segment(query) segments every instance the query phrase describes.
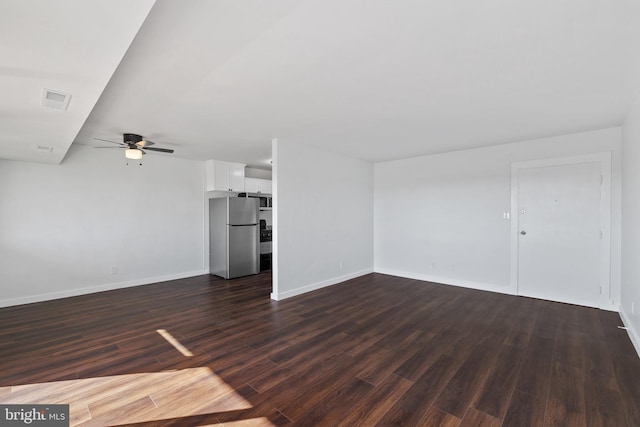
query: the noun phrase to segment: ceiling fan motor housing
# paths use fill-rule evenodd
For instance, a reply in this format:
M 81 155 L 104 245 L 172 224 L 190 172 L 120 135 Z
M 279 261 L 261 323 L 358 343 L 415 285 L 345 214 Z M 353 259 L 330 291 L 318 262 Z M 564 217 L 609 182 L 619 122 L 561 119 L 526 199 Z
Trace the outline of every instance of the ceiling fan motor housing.
M 143 137 L 140 135 L 129 133 L 124 133 L 123 135 L 123 139 L 124 143 L 131 145 L 131 144 L 135 144 L 143 140 Z

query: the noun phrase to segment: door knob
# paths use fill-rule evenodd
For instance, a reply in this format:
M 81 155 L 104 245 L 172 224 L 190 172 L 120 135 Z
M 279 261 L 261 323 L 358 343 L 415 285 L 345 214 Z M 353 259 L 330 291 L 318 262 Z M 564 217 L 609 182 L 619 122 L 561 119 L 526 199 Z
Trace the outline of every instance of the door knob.
M 526 235 L 527 234 L 526 231 L 524 231 L 524 230 L 519 233 L 522 235 Z

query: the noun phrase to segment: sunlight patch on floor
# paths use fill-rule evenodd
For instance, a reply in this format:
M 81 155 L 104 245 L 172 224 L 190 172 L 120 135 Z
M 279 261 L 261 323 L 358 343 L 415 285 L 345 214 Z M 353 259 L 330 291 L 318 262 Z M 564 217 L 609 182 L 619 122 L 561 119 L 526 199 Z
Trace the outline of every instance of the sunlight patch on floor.
M 174 337 L 169 332 L 164 329 L 159 329 L 155 332 L 157 332 L 168 342 L 182 354 L 187 357 L 192 357 L 194 353 L 192 353 Z
M 253 406 L 207 367 L 198 367 L 180 370 L 149 373 L 141 373 L 13 386 L 10 393 L 0 394 L 0 404 L 70 404 L 70 425 L 97 426 L 144 422 L 248 409 Z M 254 426 L 272 424 L 235 424 L 228 425 Z M 254 420 L 244 420 L 241 422 L 250 422 Z
M 248 419 L 244 420 L 232 421 L 231 422 L 227 421 L 223 423 L 224 427 L 274 427 L 274 424 L 270 422 L 268 418 L 264 417 L 256 418 Z

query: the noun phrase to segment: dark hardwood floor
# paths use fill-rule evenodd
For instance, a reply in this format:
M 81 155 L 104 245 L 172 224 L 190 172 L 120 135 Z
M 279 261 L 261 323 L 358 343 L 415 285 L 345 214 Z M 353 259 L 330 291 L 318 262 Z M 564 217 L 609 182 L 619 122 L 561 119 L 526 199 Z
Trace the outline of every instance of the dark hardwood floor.
M 557 303 L 434 284 L 374 274 L 276 303 L 268 298 L 271 289 L 269 273 L 230 281 L 204 276 L 22 306 L 0 309 L 0 403 L 70 403 L 72 425 L 138 425 L 143 426 L 188 425 L 413 426 L 640 426 L 640 361 L 616 313 Z

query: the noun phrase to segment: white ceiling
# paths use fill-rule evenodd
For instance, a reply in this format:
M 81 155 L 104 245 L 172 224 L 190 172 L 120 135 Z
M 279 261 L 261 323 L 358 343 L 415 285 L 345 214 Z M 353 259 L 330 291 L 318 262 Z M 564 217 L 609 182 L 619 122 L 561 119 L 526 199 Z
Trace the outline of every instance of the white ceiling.
M 11 90 L 17 82 L 39 95 L 44 75 L 56 75 L 56 68 L 39 59 L 40 70 L 25 60 L 29 52 L 42 53 L 54 46 L 56 54 L 75 66 L 64 71 L 65 87 L 53 87 L 73 94 L 71 106 L 86 111 L 95 100 L 98 83 L 113 71 L 115 58 L 143 20 L 149 2 L 0 0 L 0 9 L 7 4 L 21 12 L 19 17 L 0 12 L 0 37 L 19 41 L 15 46 L 2 43 L 0 84 L 12 94 L 12 102 L 0 99 L 0 158 L 19 158 L 30 144 L 76 143 L 97 145 L 94 137 L 119 140 L 123 132 L 140 133 L 161 146 L 173 147 L 178 158 L 230 160 L 268 169 L 272 138 L 296 142 L 372 161 L 381 161 L 620 125 L 629 106 L 639 54 L 640 5 L 635 0 L 451 0 L 447 1 L 389 0 L 157 0 L 79 133 L 81 114 L 55 134 L 52 123 L 61 114 L 17 103 L 20 94 Z M 51 3 L 74 13 L 74 23 L 52 26 Z M 124 21 L 122 8 L 130 8 Z
M 60 163 L 126 51 L 153 4 L 152 0 L 127 1 L 122 0 L 0 0 L 0 159 L 6 159 Z M 66 112 L 43 107 L 41 103 L 43 88 L 72 95 Z M 40 152 L 39 147 L 53 151 Z

